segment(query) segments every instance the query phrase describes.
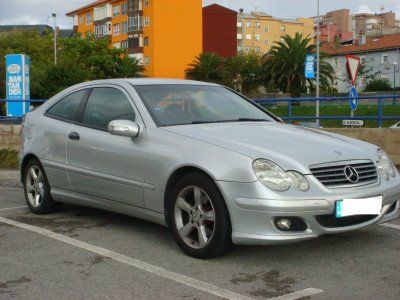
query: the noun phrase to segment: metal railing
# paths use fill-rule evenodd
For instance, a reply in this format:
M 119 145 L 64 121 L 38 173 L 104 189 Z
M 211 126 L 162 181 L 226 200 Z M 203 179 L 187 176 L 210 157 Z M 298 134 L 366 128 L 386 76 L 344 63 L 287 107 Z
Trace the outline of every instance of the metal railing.
M 346 116 L 342 115 L 326 116 L 322 115 L 317 118 L 316 116 L 299 116 L 293 114 L 293 108 L 297 106 L 293 104 L 300 105 L 310 101 L 313 106 L 318 99 L 320 104 L 327 103 L 341 103 L 345 102 L 346 104 L 350 101 L 350 97 L 331 97 L 309 98 L 282 98 L 260 99 L 254 99 L 255 102 L 262 105 L 277 105 L 280 103 L 287 103 L 288 107 L 288 115 L 281 118 L 291 124 L 293 121 L 314 120 L 371 120 L 377 122 L 378 127 L 382 127 L 383 121 L 388 120 L 396 120 L 400 121 L 400 115 L 392 116 L 385 116 L 383 113 L 383 107 L 387 105 L 392 105 L 397 102 L 400 107 L 400 95 L 386 95 L 384 96 L 360 96 L 356 98 L 359 100 L 368 100 L 369 102 L 376 103 L 377 107 L 377 114 L 374 116 L 368 115 Z M 30 102 L 30 104 L 40 104 L 48 100 L 41 99 L 27 100 L 10 100 L 0 99 L 0 104 L 8 102 Z M 17 117 L 0 116 L 0 120 L 9 119 L 22 119 Z
M 333 115 L 326 116 L 320 115 L 319 117 L 313 116 L 299 116 L 293 114 L 293 108 L 297 106 L 293 104 L 300 105 L 305 102 L 310 102 L 313 106 L 318 99 L 320 101 L 320 105 L 324 103 L 341 103 L 346 102 L 346 105 L 350 101 L 350 97 L 331 97 L 309 98 L 282 98 L 260 99 L 254 99 L 255 102 L 261 105 L 279 105 L 279 103 L 287 103 L 288 107 L 288 115 L 281 118 L 291 124 L 294 120 L 298 121 L 307 120 L 372 120 L 377 122 L 378 127 L 382 127 L 384 120 L 396 120 L 400 121 L 400 115 L 392 116 L 385 116 L 383 113 L 383 106 L 397 104 L 400 106 L 400 95 L 386 95 L 384 96 L 363 96 L 355 97 L 355 99 L 372 102 L 372 103 L 377 105 L 377 114 L 374 116 L 359 115 L 355 116 Z

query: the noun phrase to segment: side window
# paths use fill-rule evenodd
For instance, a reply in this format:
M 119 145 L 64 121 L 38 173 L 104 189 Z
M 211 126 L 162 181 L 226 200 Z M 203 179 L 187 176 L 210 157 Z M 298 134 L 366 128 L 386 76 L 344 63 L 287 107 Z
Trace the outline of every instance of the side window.
M 76 120 L 78 110 L 84 98 L 87 94 L 88 90 L 82 90 L 73 93 L 65 97 L 54 105 L 48 110 L 47 110 L 46 114 L 52 116 L 68 120 Z
M 87 102 L 83 116 L 82 123 L 91 126 L 101 129 L 107 129 L 109 122 L 113 120 L 128 120 L 135 121 L 135 116 L 134 111 L 129 100 L 120 90 L 112 88 L 94 88 L 91 93 Z

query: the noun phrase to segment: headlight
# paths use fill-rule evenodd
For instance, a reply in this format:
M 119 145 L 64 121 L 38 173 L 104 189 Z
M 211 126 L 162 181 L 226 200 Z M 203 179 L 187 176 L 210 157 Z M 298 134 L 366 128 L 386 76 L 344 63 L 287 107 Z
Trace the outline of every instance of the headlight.
M 396 176 L 396 172 L 395 167 L 393 163 L 388 156 L 383 150 L 379 149 L 377 151 L 377 163 L 376 163 L 379 170 L 383 177 L 387 180 L 389 180 L 390 176 L 395 177 Z
M 253 169 L 256 176 L 264 185 L 273 190 L 280 191 L 285 191 L 292 187 L 297 189 L 301 191 L 307 191 L 309 188 L 309 184 L 306 178 L 302 174 L 295 172 L 286 172 L 280 167 L 276 164 L 270 161 L 263 159 L 258 159 L 253 162 Z

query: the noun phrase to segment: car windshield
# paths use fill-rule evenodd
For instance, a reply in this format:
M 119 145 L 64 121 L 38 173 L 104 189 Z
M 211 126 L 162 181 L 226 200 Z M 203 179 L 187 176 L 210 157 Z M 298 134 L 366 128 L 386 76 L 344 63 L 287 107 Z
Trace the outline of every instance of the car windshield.
M 268 113 L 249 101 L 226 88 L 218 86 L 196 85 L 182 85 L 150 85 L 134 86 L 151 115 L 158 126 L 168 126 L 194 124 L 213 123 L 256 121 L 265 122 L 276 121 Z

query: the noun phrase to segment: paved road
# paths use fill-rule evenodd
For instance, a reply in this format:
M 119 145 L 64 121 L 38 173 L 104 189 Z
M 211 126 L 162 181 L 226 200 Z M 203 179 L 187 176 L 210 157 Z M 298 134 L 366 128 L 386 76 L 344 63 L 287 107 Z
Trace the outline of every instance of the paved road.
M 141 220 L 97 210 L 65 205 L 59 213 L 43 216 L 34 215 L 26 209 L 17 173 L 0 171 L 0 299 L 18 298 L 33 299 L 107 299 L 111 298 L 126 299 L 193 299 L 246 298 L 265 299 L 282 296 L 281 299 L 400 299 L 400 219 L 392 221 L 393 228 L 377 225 L 357 232 L 333 236 L 328 236 L 315 240 L 298 244 L 275 247 L 238 247 L 226 257 L 205 261 L 190 258 L 180 252 L 167 229 Z

